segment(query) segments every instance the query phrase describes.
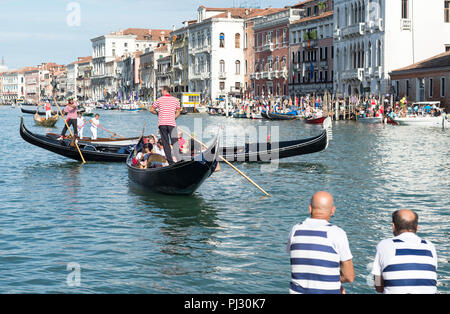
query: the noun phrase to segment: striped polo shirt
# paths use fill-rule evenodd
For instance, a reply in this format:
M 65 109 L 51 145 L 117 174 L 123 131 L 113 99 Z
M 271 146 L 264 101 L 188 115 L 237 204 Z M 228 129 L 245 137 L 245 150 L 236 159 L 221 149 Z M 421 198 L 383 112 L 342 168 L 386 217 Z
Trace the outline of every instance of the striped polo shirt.
M 169 94 L 166 94 L 155 101 L 152 106 L 155 109 L 159 109 L 158 118 L 158 126 L 171 126 L 175 127 L 176 125 L 175 120 L 176 110 L 180 109 L 180 103 L 178 99 L 174 97 Z
M 290 294 L 295 294 L 299 293 L 304 294 L 339 294 L 341 286 L 340 279 L 340 262 L 351 260 L 352 256 L 346 234 L 342 229 L 329 223 L 327 220 L 308 218 L 303 223 L 295 225 L 292 229 L 287 246 L 287 250 L 290 254 L 291 270 Z
M 383 240 L 377 246 L 377 250 L 373 267 L 372 274 L 383 278 L 385 294 L 433 294 L 437 293 L 437 258 L 435 248 L 431 242 L 422 239 L 415 234 L 410 232 L 405 232 L 394 238 Z

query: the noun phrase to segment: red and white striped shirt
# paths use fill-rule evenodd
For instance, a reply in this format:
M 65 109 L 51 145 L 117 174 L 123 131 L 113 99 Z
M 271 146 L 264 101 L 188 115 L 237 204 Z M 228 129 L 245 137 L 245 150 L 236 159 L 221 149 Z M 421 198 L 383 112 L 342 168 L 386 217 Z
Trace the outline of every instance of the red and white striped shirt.
M 175 119 L 176 111 L 181 108 L 179 100 L 169 94 L 167 94 L 157 99 L 153 104 L 151 108 L 159 109 L 158 120 L 158 126 L 166 125 L 167 126 L 176 126 Z

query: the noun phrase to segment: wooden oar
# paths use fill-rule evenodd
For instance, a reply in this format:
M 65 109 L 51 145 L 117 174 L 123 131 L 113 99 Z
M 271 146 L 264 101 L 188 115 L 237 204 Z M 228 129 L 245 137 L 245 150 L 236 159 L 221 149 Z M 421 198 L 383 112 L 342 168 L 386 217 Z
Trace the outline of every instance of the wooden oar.
M 268 193 L 257 184 L 250 178 L 224 158 L 222 155 L 218 155 L 219 158 L 247 180 L 261 191 L 267 196 L 272 196 Z M 207 146 L 203 143 L 194 137 L 192 136 L 187 132 L 182 129 L 178 128 L 178 130 L 182 131 L 184 133 L 192 139 L 197 142 L 204 147 L 207 148 Z
M 57 107 L 60 112 L 60 113 L 65 124 L 71 135 L 74 140 L 75 145 L 79 153 L 82 160 L 82 163 L 85 164 L 86 162 L 82 153 L 77 143 L 76 137 L 74 137 L 74 135 L 72 132 L 72 131 L 68 125 L 64 115 L 61 109 L 53 97 L 53 100 Z
M 112 135 L 120 138 L 124 138 L 125 137 L 121 136 L 114 132 L 108 130 L 99 125 L 95 126 L 103 130 L 112 134 L 114 134 Z M 92 120 L 89 120 L 90 124 L 94 126 L 90 121 Z

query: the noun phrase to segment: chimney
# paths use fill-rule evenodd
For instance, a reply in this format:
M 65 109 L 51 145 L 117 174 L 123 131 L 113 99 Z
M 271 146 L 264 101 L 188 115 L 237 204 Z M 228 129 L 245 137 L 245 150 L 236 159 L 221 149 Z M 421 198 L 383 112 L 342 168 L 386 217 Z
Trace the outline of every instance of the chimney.
M 231 11 L 227 11 L 227 15 L 228 19 L 231 19 Z

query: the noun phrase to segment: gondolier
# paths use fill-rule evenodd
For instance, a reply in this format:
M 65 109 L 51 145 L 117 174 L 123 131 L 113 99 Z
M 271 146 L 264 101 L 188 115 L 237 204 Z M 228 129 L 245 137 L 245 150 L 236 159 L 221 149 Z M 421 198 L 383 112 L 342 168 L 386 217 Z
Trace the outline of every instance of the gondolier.
M 181 113 L 180 103 L 178 99 L 170 95 L 170 88 L 164 85 L 161 90 L 162 97 L 159 98 L 154 102 L 149 111 L 154 114 L 158 114 L 158 124 L 166 158 L 169 164 L 169 165 L 174 163 L 171 150 L 171 145 L 173 146 L 175 157 L 177 161 L 180 161 L 179 151 L 178 134 L 175 121 Z
M 60 140 L 62 140 L 64 137 L 69 127 L 72 125 L 73 129 L 74 138 L 76 138 L 78 134 L 77 125 L 78 106 L 74 103 L 73 98 L 69 98 L 68 103 L 64 110 L 64 113 L 66 113 L 66 117 L 63 116 L 63 119 L 66 119 L 67 123 L 68 124 L 65 124 L 61 134 Z

